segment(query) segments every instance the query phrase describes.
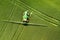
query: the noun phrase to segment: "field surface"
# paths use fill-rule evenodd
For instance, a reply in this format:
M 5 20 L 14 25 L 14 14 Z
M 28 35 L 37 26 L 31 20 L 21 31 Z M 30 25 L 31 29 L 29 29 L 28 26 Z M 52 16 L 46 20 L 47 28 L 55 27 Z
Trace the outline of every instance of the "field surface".
M 60 0 L 0 0 L 0 40 L 60 40 Z M 35 26 L 37 25 L 30 25 L 26 26 L 19 24 L 16 23 L 4 22 L 4 20 L 13 21 L 18 22 L 16 21 L 21 22 L 22 22 L 22 16 L 24 12 L 25 11 L 28 10 L 31 12 L 32 10 L 32 15 L 31 16 L 29 24 L 30 23 L 43 24 L 45 25 Z

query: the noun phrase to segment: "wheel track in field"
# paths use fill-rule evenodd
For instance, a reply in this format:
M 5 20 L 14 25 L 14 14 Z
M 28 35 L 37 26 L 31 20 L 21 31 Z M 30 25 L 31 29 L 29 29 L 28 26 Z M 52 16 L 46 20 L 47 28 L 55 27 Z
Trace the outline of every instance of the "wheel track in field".
M 20 31 L 16 39 L 17 40 L 18 40 L 19 36 L 21 38 L 22 35 L 24 31 L 25 26 L 24 28 L 23 26 L 21 33 Z
M 6 24 L 4 23 L 1 30 L 2 34 L 0 37 L 2 37 L 2 36 L 6 30 L 8 25 L 6 22 Z M 11 9 L 11 13 L 8 17 L 8 19 L 9 21 L 13 13 L 15 6 Z M 5 29 L 4 27 L 5 25 Z

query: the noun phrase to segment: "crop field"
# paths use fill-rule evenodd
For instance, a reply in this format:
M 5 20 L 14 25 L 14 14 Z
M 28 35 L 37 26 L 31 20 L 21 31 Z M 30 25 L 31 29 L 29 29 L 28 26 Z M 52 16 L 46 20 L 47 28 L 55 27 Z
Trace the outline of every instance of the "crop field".
M 0 0 L 0 40 L 60 40 L 60 0 Z M 27 26 L 20 24 L 8 22 L 10 21 L 13 21 L 18 22 L 16 21 L 21 22 L 22 22 L 22 19 L 24 11 L 25 11 L 28 10 L 31 12 L 32 10 L 32 15 L 31 16 L 29 24 L 30 23 L 42 24 L 44 24 L 39 26 L 35 25 L 27 25 Z M 7 22 L 3 22 L 6 20 L 7 20 L 9 21 Z

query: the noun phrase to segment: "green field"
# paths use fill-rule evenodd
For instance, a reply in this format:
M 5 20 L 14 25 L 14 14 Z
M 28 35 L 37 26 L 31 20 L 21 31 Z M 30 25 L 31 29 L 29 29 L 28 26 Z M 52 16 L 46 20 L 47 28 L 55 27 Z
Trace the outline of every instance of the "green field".
M 0 0 L 0 40 L 60 40 L 60 0 Z M 45 24 L 42 26 L 34 26 L 30 25 L 26 26 L 19 24 L 6 22 L 2 22 L 5 20 L 12 21 L 17 21 L 21 22 L 22 20 L 22 16 L 25 10 L 26 11 L 27 10 L 32 11 L 34 11 L 31 13 L 33 13 L 30 19 L 30 23 Z

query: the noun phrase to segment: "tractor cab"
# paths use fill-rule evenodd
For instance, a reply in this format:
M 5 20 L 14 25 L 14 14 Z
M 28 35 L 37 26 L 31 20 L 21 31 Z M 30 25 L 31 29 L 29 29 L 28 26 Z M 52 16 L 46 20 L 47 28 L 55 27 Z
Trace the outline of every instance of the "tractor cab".
M 23 17 L 23 23 L 26 24 L 29 22 L 29 18 L 30 14 L 28 12 L 28 10 L 24 12 Z

